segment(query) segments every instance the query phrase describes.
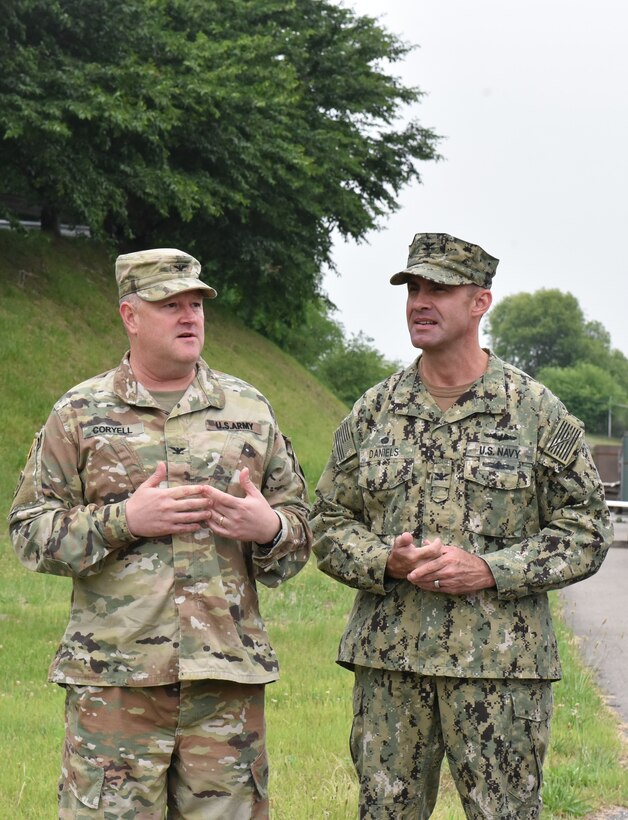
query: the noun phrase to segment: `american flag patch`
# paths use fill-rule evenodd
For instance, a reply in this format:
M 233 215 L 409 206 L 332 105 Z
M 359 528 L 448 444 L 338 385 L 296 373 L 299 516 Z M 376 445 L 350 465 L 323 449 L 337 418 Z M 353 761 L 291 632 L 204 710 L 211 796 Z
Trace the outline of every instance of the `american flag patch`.
M 580 443 L 583 431 L 581 427 L 576 423 L 568 419 L 564 419 L 559 422 L 557 429 L 554 432 L 546 451 L 547 455 L 564 465 L 569 464 L 573 457 Z
M 336 431 L 334 435 L 334 452 L 337 462 L 343 461 L 357 452 L 352 437 L 350 428 L 349 419 L 345 419 Z

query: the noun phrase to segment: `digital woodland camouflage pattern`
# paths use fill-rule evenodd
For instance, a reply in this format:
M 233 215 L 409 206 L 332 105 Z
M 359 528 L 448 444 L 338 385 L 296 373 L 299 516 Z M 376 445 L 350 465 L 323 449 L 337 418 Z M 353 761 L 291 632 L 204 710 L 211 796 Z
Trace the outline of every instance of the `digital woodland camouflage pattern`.
M 310 547 L 307 495 L 304 479 L 289 442 L 281 435 L 269 404 L 253 387 L 231 376 L 214 373 L 201 361 L 195 380 L 167 418 L 150 395 L 134 378 L 126 357 L 118 368 L 74 387 L 58 402 L 32 448 L 10 514 L 10 531 L 17 554 L 28 569 L 73 577 L 73 591 L 70 621 L 50 670 L 50 681 L 64 684 L 131 686 L 164 685 L 182 680 L 215 679 L 255 684 L 276 680 L 279 667 L 259 611 L 254 579 L 272 587 L 297 573 L 307 562 Z M 166 461 L 169 486 L 206 483 L 240 497 L 239 471 L 247 465 L 253 480 L 283 520 L 283 538 L 269 553 L 252 544 L 219 538 L 208 529 L 161 539 L 134 538 L 125 522 L 125 501 L 152 474 L 158 461 Z
M 185 681 L 179 684 L 153 687 L 68 687 L 66 698 L 66 738 L 59 798 L 59 820 L 160 820 L 164 817 L 166 778 L 171 777 L 168 818 L 195 817 L 205 820 L 261 820 L 268 817 L 268 764 L 265 746 L 264 687 L 246 684 L 205 681 Z M 174 778 L 168 773 L 171 766 L 185 769 Z
M 355 670 L 354 713 L 351 748 L 360 784 L 360 818 L 375 820 L 430 817 L 436 801 L 440 769 L 444 750 L 468 819 L 534 820 L 540 816 L 542 772 L 551 715 L 551 684 L 561 673 L 547 592 L 592 575 L 601 565 L 613 535 L 601 482 L 584 438 L 582 426 L 546 388 L 491 354 L 486 373 L 442 413 L 419 376 L 418 361 L 365 393 L 337 430 L 331 458 L 319 482 L 313 512 L 314 549 L 321 570 L 358 591 L 339 647 L 338 663 Z M 497 587 L 462 596 L 422 590 L 409 582 L 385 577 L 387 558 L 396 536 L 411 531 L 417 545 L 435 538 L 483 557 L 492 570 Z
M 440 283 L 454 286 L 471 284 L 490 289 L 499 261 L 478 246 L 447 234 L 437 233 L 418 233 L 414 238 L 410 246 L 406 269 L 395 274 L 390 279 L 391 284 L 396 285 L 404 284 L 418 276 Z
M 314 548 L 321 570 L 358 591 L 340 646 L 338 661 L 349 668 L 355 665 L 451 677 L 559 679 L 561 670 L 546 592 L 588 577 L 599 568 L 612 539 L 612 528 L 600 479 L 584 439 L 582 426 L 546 388 L 491 354 L 487 371 L 445 414 L 438 409 L 421 381 L 416 363 L 366 392 L 340 427 L 332 455 L 319 483 L 313 513 Z M 414 534 L 416 544 L 435 537 L 485 558 L 493 573 L 497 587 L 461 597 L 423 590 L 406 581 L 385 578 L 386 561 L 394 538 L 406 530 Z
M 542 768 L 548 742 L 552 703 L 551 685 L 548 681 L 500 679 L 431 678 L 416 674 L 357 666 L 354 693 L 354 719 L 351 737 L 351 750 L 360 782 L 362 801 L 360 816 L 363 820 L 422 820 L 430 816 L 436 804 L 442 759 L 445 753 L 467 817 L 473 820 L 533 820 L 540 816 Z

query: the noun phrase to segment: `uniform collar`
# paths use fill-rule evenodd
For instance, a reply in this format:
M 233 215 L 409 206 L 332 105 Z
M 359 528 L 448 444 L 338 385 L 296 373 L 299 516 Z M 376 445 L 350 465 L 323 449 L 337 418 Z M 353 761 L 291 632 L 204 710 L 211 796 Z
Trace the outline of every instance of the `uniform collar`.
M 418 359 L 401 373 L 392 395 L 391 410 L 400 415 L 415 416 L 429 420 L 452 422 L 476 413 L 498 414 L 504 412 L 506 405 L 506 395 L 504 383 L 504 371 L 503 362 L 490 351 L 487 369 L 483 376 L 471 385 L 468 391 L 446 412 L 442 413 L 435 407 L 419 374 Z
M 225 406 L 225 394 L 215 375 L 203 359 L 199 359 L 196 365 L 196 375 L 181 399 L 179 413 L 190 412 L 210 406 L 221 409 Z M 134 406 L 143 406 L 158 407 L 150 392 L 136 379 L 131 367 L 128 351 L 116 371 L 114 377 L 114 392 L 128 404 Z

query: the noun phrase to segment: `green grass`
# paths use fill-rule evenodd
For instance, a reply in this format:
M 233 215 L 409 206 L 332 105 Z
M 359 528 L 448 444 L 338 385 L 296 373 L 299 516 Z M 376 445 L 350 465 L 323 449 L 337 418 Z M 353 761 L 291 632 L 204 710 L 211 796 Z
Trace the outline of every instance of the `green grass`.
M 51 240 L 36 233 L 20 238 L 0 231 L 0 340 L 2 401 L 0 448 L 0 502 L 7 512 L 15 483 L 35 430 L 43 423 L 55 398 L 78 381 L 114 365 L 127 346 L 115 309 L 113 255 L 107 249 L 83 240 Z M 321 575 L 312 563 L 286 586 L 261 592 L 262 608 L 281 663 L 282 679 L 268 688 L 268 721 L 273 819 L 278 820 L 346 819 L 355 817 L 357 789 L 348 750 L 352 676 L 334 663 L 336 647 L 352 601 L 353 592 Z M 62 735 L 63 691 L 46 682 L 46 671 L 66 622 L 70 590 L 69 580 L 31 574 L 22 568 L 8 545 L 4 514 L 0 520 L 0 679 L 2 683 L 0 694 L 0 804 L 3 816 L 18 820 L 53 820 Z M 628 787 L 616 722 L 580 662 L 568 631 L 559 628 L 565 679 L 555 687 L 555 716 L 546 770 L 545 818 L 580 816 L 606 805 L 628 805 Z M 212 304 L 208 306 L 206 357 L 211 366 L 238 375 L 254 383 L 273 403 L 282 428 L 292 439 L 312 487 L 327 459 L 332 433 L 346 409 L 289 357 Z M 462 820 L 463 816 L 446 769 L 435 820 Z
M 556 617 L 563 669 L 563 678 L 556 686 L 554 692 L 555 708 L 544 793 L 546 808 L 550 816 L 583 816 L 602 805 L 628 806 L 628 778 L 626 774 L 627 752 L 619 734 L 617 718 L 605 705 L 602 694 L 595 684 L 590 671 L 583 664 L 579 656 L 575 640 L 560 618 Z M 558 599 L 554 598 L 554 611 L 559 616 L 560 610 Z

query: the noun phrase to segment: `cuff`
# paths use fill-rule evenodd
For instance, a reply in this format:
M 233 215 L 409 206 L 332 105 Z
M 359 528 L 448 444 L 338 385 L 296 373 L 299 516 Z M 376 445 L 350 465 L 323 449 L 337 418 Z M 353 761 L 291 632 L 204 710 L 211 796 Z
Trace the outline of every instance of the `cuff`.
M 283 516 L 275 510 L 275 513 L 279 519 L 280 527 L 277 533 L 272 540 L 263 544 L 256 542 L 257 547 L 259 552 L 263 554 L 267 554 L 281 543 L 285 538 L 287 528 Z

